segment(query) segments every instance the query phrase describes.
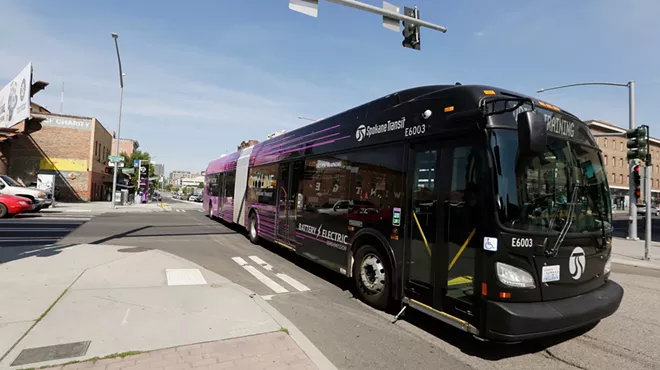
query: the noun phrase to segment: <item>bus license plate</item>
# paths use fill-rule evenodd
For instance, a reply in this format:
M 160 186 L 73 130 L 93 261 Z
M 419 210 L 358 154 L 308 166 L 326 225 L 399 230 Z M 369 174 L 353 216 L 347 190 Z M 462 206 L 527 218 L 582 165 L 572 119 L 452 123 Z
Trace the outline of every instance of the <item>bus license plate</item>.
M 559 281 L 560 279 L 560 266 L 558 265 L 554 265 L 552 266 L 543 266 L 542 269 L 542 282 L 546 282 Z

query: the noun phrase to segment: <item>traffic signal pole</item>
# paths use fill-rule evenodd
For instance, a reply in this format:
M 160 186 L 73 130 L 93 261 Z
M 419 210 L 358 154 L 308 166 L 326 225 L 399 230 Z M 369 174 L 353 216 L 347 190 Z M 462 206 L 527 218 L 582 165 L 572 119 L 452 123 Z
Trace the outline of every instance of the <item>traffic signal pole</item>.
M 647 155 L 647 159 L 645 169 L 645 182 L 646 190 L 645 188 L 646 209 L 645 216 L 646 214 L 645 223 L 645 241 L 644 256 L 644 260 L 650 260 L 650 246 L 652 235 L 652 216 L 653 218 L 651 203 L 652 203 L 651 199 L 652 193 L 651 195 L 652 180 L 651 176 L 652 170 L 652 165 L 651 161 L 652 155 L 650 152 Z
M 629 190 L 629 226 L 628 239 L 633 240 L 639 240 L 637 233 L 637 209 L 636 202 L 632 202 L 635 197 L 633 179 L 630 175 Z M 629 98 L 629 130 L 633 130 L 636 128 L 635 105 L 635 90 L 634 88 L 635 84 L 632 80 L 628 82 Z M 628 158 L 629 166 L 629 174 L 632 174 L 632 171 L 635 164 L 633 159 Z

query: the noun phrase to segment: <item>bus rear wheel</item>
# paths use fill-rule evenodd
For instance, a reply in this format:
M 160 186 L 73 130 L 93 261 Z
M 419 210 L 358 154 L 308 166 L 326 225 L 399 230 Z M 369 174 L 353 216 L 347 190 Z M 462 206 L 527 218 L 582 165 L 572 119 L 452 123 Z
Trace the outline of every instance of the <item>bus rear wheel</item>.
M 353 277 L 360 300 L 377 309 L 384 310 L 388 307 L 390 298 L 390 276 L 388 268 L 388 264 L 381 251 L 373 246 L 365 244 L 359 247 L 355 255 L 353 269 Z
M 248 223 L 248 235 L 249 239 L 253 244 L 257 244 L 259 240 L 258 232 L 257 219 L 255 214 L 251 213 Z

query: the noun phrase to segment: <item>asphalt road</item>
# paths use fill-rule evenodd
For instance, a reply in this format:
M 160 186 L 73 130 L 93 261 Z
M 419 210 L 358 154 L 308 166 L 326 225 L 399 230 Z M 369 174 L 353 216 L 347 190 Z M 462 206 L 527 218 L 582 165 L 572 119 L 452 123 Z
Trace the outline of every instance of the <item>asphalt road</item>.
M 372 309 L 354 298 L 345 279 L 293 253 L 269 244 L 254 246 L 241 234 L 219 222 L 210 220 L 200 211 L 201 205 L 169 200 L 172 212 L 146 214 L 102 215 L 81 226 L 64 239 L 63 243 L 100 243 L 161 249 L 200 264 L 263 296 L 298 327 L 339 369 L 564 369 L 657 369 L 660 365 L 660 352 L 656 349 L 660 340 L 660 315 L 656 315 L 660 304 L 660 271 L 614 265 L 612 278 L 625 287 L 625 298 L 618 312 L 589 330 L 538 341 L 509 345 L 479 342 L 468 335 L 411 310 L 407 311 L 405 318 L 393 324 L 391 314 Z M 262 272 L 261 281 L 244 267 L 245 262 Z M 272 281 L 288 291 L 276 293 L 269 285 Z M 266 263 L 270 269 L 259 266 Z

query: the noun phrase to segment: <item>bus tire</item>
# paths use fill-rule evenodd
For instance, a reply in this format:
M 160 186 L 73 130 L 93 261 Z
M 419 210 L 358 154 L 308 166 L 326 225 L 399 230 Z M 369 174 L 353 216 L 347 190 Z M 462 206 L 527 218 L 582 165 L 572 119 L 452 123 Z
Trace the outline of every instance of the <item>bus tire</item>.
M 390 294 L 391 276 L 388 261 L 381 250 L 369 244 L 364 244 L 359 247 L 355 254 L 354 258 L 355 262 L 353 266 L 353 276 L 355 287 L 360 299 L 369 305 L 380 310 L 386 310 L 390 302 Z
M 258 223 L 256 215 L 254 212 L 251 212 L 249 217 L 248 226 L 248 237 L 250 241 L 254 244 L 258 244 L 259 240 L 258 231 Z

